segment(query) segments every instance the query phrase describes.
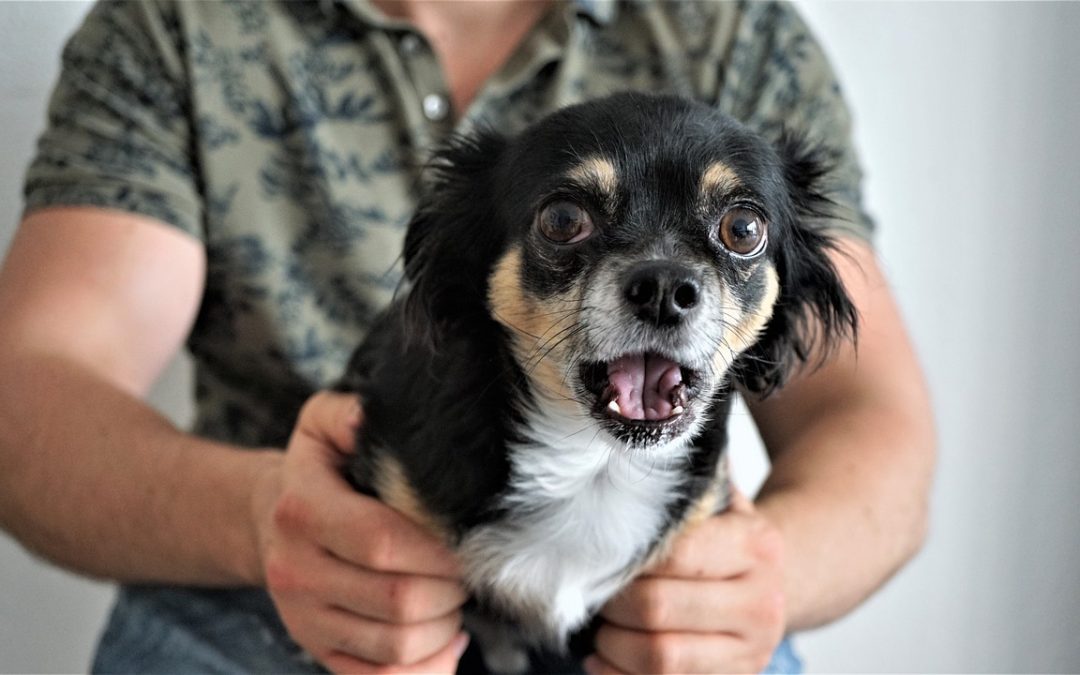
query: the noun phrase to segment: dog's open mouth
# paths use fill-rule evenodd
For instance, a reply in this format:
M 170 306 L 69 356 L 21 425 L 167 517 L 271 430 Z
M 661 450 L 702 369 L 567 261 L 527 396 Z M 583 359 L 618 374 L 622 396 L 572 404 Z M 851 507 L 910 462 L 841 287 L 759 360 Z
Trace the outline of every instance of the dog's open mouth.
M 699 378 L 697 372 L 657 353 L 633 353 L 623 355 L 610 362 L 585 363 L 581 368 L 582 383 L 596 397 L 595 412 L 622 424 L 652 426 L 669 424 L 683 416 L 696 395 Z

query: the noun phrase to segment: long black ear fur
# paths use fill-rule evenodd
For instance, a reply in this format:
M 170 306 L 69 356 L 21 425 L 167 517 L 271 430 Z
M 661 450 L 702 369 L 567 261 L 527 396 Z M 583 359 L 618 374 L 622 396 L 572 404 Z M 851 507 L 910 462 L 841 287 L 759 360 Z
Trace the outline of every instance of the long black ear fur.
M 405 334 L 429 340 L 434 347 L 450 321 L 458 324 L 476 320 L 486 307 L 486 283 L 490 268 L 505 242 L 506 233 L 496 222 L 494 174 L 506 143 L 503 137 L 493 132 L 481 129 L 467 135 L 455 135 L 437 151 L 426 169 L 426 181 L 417 211 L 408 226 L 403 253 L 406 278 L 411 284 L 403 315 L 408 329 Z
M 744 389 L 763 397 L 780 387 L 795 370 L 805 364 L 818 367 L 836 346 L 846 339 L 856 340 L 858 324 L 857 310 L 847 294 L 836 270 L 828 255 L 837 248 L 835 238 L 824 230 L 821 221 L 831 215 L 833 203 L 826 195 L 826 181 L 835 162 L 824 148 L 811 145 L 799 137 L 784 133 L 777 145 L 792 202 L 790 213 L 784 214 L 789 222 L 786 234 L 779 243 L 774 258 L 780 281 L 780 292 L 774 312 L 759 341 L 739 358 L 735 365 L 734 376 Z

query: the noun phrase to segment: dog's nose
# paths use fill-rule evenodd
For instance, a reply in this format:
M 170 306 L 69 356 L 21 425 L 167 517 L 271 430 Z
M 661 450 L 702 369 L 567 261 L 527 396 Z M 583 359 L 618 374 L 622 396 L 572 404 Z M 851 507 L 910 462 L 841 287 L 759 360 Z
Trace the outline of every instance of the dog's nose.
M 669 261 L 648 261 L 633 266 L 626 274 L 623 289 L 625 299 L 637 317 L 646 322 L 659 326 L 672 326 L 682 322 L 698 303 L 700 294 L 700 283 L 695 273 L 683 265 Z

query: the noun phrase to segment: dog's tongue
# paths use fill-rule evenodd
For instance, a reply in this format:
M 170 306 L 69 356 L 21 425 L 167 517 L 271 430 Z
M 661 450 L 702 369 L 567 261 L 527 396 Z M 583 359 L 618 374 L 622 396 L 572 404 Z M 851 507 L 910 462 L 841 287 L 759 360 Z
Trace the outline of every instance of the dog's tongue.
M 672 401 L 675 390 L 682 382 L 682 374 L 678 364 L 654 354 L 631 354 L 619 358 L 608 365 L 608 380 L 613 394 L 612 399 L 617 402 L 619 409 L 618 414 L 627 419 L 640 420 L 660 420 L 669 418 L 676 413 Z

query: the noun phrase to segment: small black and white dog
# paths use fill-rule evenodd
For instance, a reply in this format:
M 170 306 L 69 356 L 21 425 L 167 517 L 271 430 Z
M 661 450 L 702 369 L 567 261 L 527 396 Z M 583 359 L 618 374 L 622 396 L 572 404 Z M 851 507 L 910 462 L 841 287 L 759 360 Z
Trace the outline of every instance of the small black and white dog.
M 665 545 L 687 524 L 725 508 L 728 495 L 725 422 L 736 389 L 765 396 L 818 348 L 855 335 L 856 313 L 827 256 L 832 240 L 813 223 L 829 206 L 819 184 L 826 172 L 815 152 L 788 137 L 775 148 L 737 122 L 704 105 L 672 97 L 623 94 L 557 111 L 511 140 L 486 131 L 455 139 L 436 156 L 430 187 L 408 229 L 404 258 L 410 290 L 380 317 L 349 366 L 341 388 L 361 393 L 366 417 L 351 475 L 355 484 L 442 536 L 460 558 L 473 598 L 466 625 L 481 645 L 489 668 L 503 672 L 524 670 L 528 647 L 560 648 L 608 599 L 665 550 Z

